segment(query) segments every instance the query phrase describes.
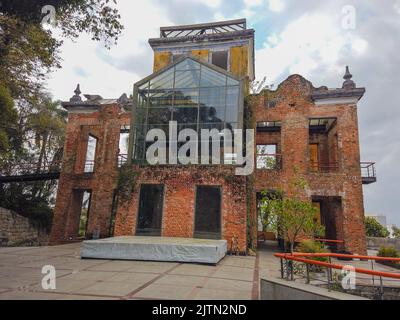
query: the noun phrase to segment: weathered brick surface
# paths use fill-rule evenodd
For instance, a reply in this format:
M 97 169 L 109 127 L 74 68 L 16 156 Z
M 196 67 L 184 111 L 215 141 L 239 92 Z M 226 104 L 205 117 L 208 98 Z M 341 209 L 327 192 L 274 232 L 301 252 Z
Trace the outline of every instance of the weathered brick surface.
M 300 76 L 295 75 L 290 77 L 280 85 L 276 92 L 253 97 L 252 102 L 256 121 L 282 121 L 280 139 L 276 134 L 262 133 L 257 134 L 257 144 L 278 143 L 278 152 L 282 154 L 283 168 L 277 171 L 261 170 L 256 170 L 255 187 L 256 191 L 281 189 L 290 195 L 289 183 L 299 176 L 305 178 L 309 185 L 309 189 L 303 197 L 310 199 L 314 196 L 341 197 L 342 203 L 341 214 L 337 216 L 336 223 L 337 234 L 335 238 L 345 240 L 346 249 L 354 253 L 366 254 L 362 181 L 361 177 L 357 109 L 356 105 L 338 105 L 316 106 L 310 98 L 313 85 Z M 314 173 L 310 171 L 309 150 L 309 143 L 320 142 L 318 137 L 309 135 L 308 124 L 310 118 L 329 118 L 327 117 L 337 118 L 337 127 L 331 131 L 328 138 L 330 142 L 325 150 L 320 150 L 321 161 L 326 161 L 328 152 L 331 156 L 329 162 L 339 161 L 339 169 L 335 171 L 326 173 L 318 172 Z M 265 108 L 267 98 L 277 101 L 277 105 L 273 108 Z M 337 141 L 332 137 L 337 134 Z
M 60 177 L 50 242 L 57 243 L 75 239 L 78 235 L 78 229 L 82 200 L 81 190 L 90 190 L 92 194 L 87 233 L 88 238 L 98 229 L 101 237 L 109 236 L 109 232 L 113 194 L 116 187 L 118 172 L 117 164 L 120 130 L 121 125 L 126 125 L 130 123 L 130 113 L 123 113 L 119 105 L 103 105 L 98 112 L 77 114 L 71 112 L 69 115 L 61 176 Z M 84 173 L 87 144 L 89 134 L 94 135 L 98 140 L 96 152 L 95 167 L 94 173 Z
M 136 169 L 139 173 L 133 195 L 130 201 L 120 203 L 116 221 L 115 236 L 135 234 L 136 230 L 140 184 L 163 184 L 165 189 L 162 226 L 162 236 L 169 237 L 194 237 L 195 201 L 196 186 L 201 185 L 219 186 L 222 190 L 222 238 L 227 240 L 230 247 L 234 236 L 238 241 L 239 251 L 246 252 L 246 178 L 242 177 L 235 177 L 233 168 L 192 166 L 167 166 L 163 167 L 137 167 Z
M 340 204 L 331 205 L 332 217 L 326 221 L 335 224 L 336 239 L 345 239 L 346 249 L 354 253 L 366 254 L 364 223 L 364 215 L 357 117 L 357 107 L 353 105 L 338 105 L 316 106 L 310 98 L 312 85 L 302 77 L 295 75 L 288 78 L 276 91 L 267 95 L 261 94 L 251 99 L 251 108 L 256 122 L 269 121 L 282 121 L 282 129 L 280 133 L 257 133 L 257 144 L 276 143 L 282 156 L 282 170 L 256 170 L 253 177 L 247 178 L 234 176 L 233 168 L 220 166 L 147 166 L 135 167 L 137 174 L 134 190 L 129 201 L 125 200 L 119 203 L 114 231 L 114 235 L 135 235 L 136 229 L 140 184 L 164 184 L 165 189 L 162 228 L 162 235 L 176 237 L 192 237 L 194 232 L 195 192 L 197 185 L 207 185 L 220 186 L 222 190 L 222 236 L 231 245 L 233 236 L 238 239 L 240 251 L 244 252 L 247 244 L 247 211 L 249 211 L 252 241 L 256 245 L 257 224 L 256 203 L 256 192 L 281 189 L 290 195 L 290 184 L 296 176 L 304 177 L 310 186 L 301 197 L 310 200 L 314 197 L 341 198 Z M 68 123 L 63 166 L 58 193 L 51 239 L 54 243 L 76 238 L 81 198 L 78 190 L 92 190 L 92 197 L 88 228 L 88 236 L 98 229 L 101 237 L 109 236 L 112 200 L 118 177 L 117 160 L 120 125 L 130 123 L 130 113 L 124 113 L 117 104 L 102 106 L 100 111 L 90 113 L 70 114 Z M 309 142 L 318 142 L 325 145 L 321 150 L 321 160 L 338 161 L 340 166 L 336 171 L 325 173 L 310 172 Z M 327 137 L 309 135 L 309 121 L 311 117 L 318 118 L 337 117 L 337 124 Z M 98 139 L 98 149 L 96 153 L 96 171 L 92 174 L 83 173 L 88 134 L 94 134 Z M 278 102 L 274 108 L 266 108 L 266 99 L 273 99 Z M 252 179 L 255 188 L 248 195 L 246 189 Z

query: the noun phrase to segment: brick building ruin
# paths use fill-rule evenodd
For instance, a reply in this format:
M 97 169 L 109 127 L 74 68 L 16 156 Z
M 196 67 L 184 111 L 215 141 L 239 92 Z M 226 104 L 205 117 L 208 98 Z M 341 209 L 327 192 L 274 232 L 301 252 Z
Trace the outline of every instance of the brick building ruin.
M 326 238 L 344 240 L 345 250 L 359 254 L 366 253 L 362 183 L 376 182 L 375 175 L 369 172 L 374 169 L 367 164 L 368 174 L 363 177 L 361 168 L 357 110 L 357 103 L 365 92 L 365 88 L 357 88 L 347 68 L 342 89 L 316 88 L 300 75 L 291 75 L 274 90 L 263 90 L 257 94 L 249 95 L 249 81 L 254 80 L 254 30 L 246 28 L 246 19 L 217 23 L 161 28 L 160 38 L 148 40 L 154 52 L 153 74 L 135 84 L 133 99 L 124 95 L 118 99 L 107 99 L 94 95 L 85 95 L 86 101 L 82 101 L 79 85 L 70 101 L 62 104 L 68 112 L 68 125 L 51 238 L 51 243 L 60 243 L 77 239 L 132 235 L 218 239 L 226 239 L 230 248 L 234 247 L 244 254 L 249 246 L 257 246 L 258 217 L 257 210 L 260 193 L 281 189 L 290 195 L 289 181 L 299 175 L 307 181 L 309 186 L 303 197 L 313 202 L 319 209 L 321 222 L 326 228 Z M 225 154 L 221 165 L 149 165 L 145 160 L 147 144 L 144 137 L 150 128 L 167 128 L 169 121 L 176 121 L 179 128 L 190 128 L 196 131 L 206 128 L 229 129 L 254 129 L 256 133 L 255 170 L 251 176 L 235 176 L 235 154 Z M 266 165 L 265 159 L 274 160 Z

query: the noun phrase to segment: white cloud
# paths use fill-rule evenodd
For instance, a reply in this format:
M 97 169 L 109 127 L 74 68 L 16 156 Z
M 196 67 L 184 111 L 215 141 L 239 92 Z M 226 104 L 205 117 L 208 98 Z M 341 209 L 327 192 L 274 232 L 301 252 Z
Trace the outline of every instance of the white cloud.
M 284 10 L 285 6 L 283 0 L 269 0 L 269 9 L 274 12 L 280 12 Z
M 337 21 L 332 17 L 320 14 L 312 15 L 306 14 L 288 24 L 282 32 L 278 34 L 273 34 L 269 36 L 264 44 L 264 48 L 256 51 L 257 69 L 256 67 L 257 78 L 262 79 L 265 75 L 272 82 L 276 83 L 277 80 L 283 80 L 282 77 L 286 77 L 288 73 L 299 73 L 306 77 L 310 76 L 314 70 L 323 65 L 330 69 L 337 65 L 344 50 L 350 50 L 358 55 L 364 54 L 368 46 L 368 41 L 350 33 L 345 33 L 342 29 L 337 27 Z
M 400 0 L 397 0 L 394 5 L 394 8 L 396 12 L 400 14 Z
M 250 8 L 253 7 L 261 6 L 264 2 L 264 0 L 243 0 L 244 3 L 246 7 Z
M 192 0 L 192 2 L 196 2 L 207 5 L 208 6 L 212 8 L 217 8 L 222 4 L 222 0 Z M 186 2 L 188 1 L 186 0 L 181 0 Z

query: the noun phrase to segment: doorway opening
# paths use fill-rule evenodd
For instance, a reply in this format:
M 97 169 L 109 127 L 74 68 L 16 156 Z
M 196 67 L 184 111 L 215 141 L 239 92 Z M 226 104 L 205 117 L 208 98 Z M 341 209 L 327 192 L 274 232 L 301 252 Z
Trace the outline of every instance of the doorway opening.
M 139 208 L 136 235 L 141 236 L 161 236 L 162 232 L 162 215 L 163 211 L 164 189 L 164 185 L 157 185 L 143 184 L 141 186 L 140 193 Z
M 78 189 L 73 191 L 73 197 L 71 209 L 71 212 L 73 219 L 70 221 L 75 225 L 74 230 L 76 230 L 74 233 L 73 238 L 78 237 L 76 238 L 85 239 L 89 238 L 88 231 L 88 227 L 90 216 L 90 211 L 92 191 L 90 190 L 82 190 Z
M 325 233 L 322 237 L 329 240 L 343 240 L 343 232 L 342 234 L 343 226 L 343 216 L 342 201 L 341 197 L 312 196 L 312 202 L 314 206 L 317 210 L 316 220 L 322 224 L 325 228 Z M 333 244 L 329 244 L 329 245 L 333 251 L 341 250 L 344 245 Z
M 194 237 L 202 239 L 214 239 L 218 240 L 221 239 L 221 188 L 218 186 L 197 186 L 196 191 L 195 227 Z

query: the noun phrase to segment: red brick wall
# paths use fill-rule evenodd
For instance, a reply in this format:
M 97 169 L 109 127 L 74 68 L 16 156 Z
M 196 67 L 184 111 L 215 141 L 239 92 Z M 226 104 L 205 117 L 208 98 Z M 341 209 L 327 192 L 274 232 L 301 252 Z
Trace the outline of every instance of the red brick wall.
M 346 249 L 354 253 L 366 254 L 366 241 L 364 225 L 364 214 L 360 159 L 357 113 L 357 107 L 353 105 L 338 105 L 316 106 L 311 99 L 312 84 L 300 76 L 296 75 L 290 77 L 280 85 L 277 91 L 259 95 L 252 98 L 252 108 L 256 122 L 271 121 L 282 121 L 281 140 L 281 151 L 283 159 L 283 169 L 278 171 L 262 170 L 256 170 L 255 179 L 255 191 L 280 189 L 290 195 L 289 183 L 299 176 L 305 178 L 310 188 L 302 195 L 310 200 L 312 196 L 319 196 L 342 197 L 342 208 L 341 213 L 336 220 L 338 238 L 344 238 L 346 245 Z M 308 124 L 309 118 L 326 118 L 333 117 L 337 118 L 337 128 L 329 134 L 329 141 L 322 154 L 325 158 L 329 156 L 331 162 L 336 156 L 340 164 L 340 170 L 336 172 L 324 173 L 316 173 L 310 172 L 309 159 L 309 135 Z M 266 108 L 265 99 L 272 99 L 277 101 L 275 108 Z M 261 144 L 266 142 L 265 133 L 259 133 L 256 137 L 257 143 Z M 336 144 L 335 134 L 339 135 Z
M 257 222 L 255 192 L 265 190 L 281 189 L 290 194 L 289 185 L 297 175 L 308 180 L 309 188 L 301 197 L 311 200 L 312 196 L 341 197 L 343 207 L 335 209 L 337 236 L 345 240 L 347 250 L 361 254 L 366 253 L 363 199 L 361 179 L 357 113 L 357 106 L 342 105 L 315 106 L 310 97 L 313 85 L 301 77 L 296 75 L 290 77 L 280 85 L 276 92 L 269 93 L 267 99 L 263 93 L 251 99 L 251 108 L 255 122 L 270 121 L 282 121 L 282 129 L 280 133 L 259 133 L 256 138 L 259 144 L 278 143 L 278 152 L 282 153 L 283 169 L 278 171 L 256 170 L 254 177 L 235 177 L 233 168 L 220 166 L 182 166 L 136 167 L 138 174 L 134 191 L 130 200 L 119 204 L 116 220 L 115 235 L 135 235 L 140 183 L 161 183 L 165 185 L 164 209 L 162 232 L 163 236 L 184 237 L 192 237 L 194 230 L 195 192 L 196 185 L 214 185 L 222 187 L 222 236 L 231 246 L 232 238 L 236 237 L 239 242 L 239 249 L 244 253 L 247 243 L 247 199 L 251 206 L 249 213 L 254 245 L 257 232 Z M 51 237 L 51 241 L 55 243 L 75 238 L 77 234 L 76 224 L 80 199 L 74 195 L 74 190 L 92 190 L 92 202 L 89 215 L 88 236 L 98 229 L 102 237 L 109 236 L 112 200 L 118 177 L 117 162 L 119 134 L 121 125 L 130 123 L 130 114 L 122 112 L 120 107 L 114 104 L 100 107 L 98 111 L 90 113 L 69 114 L 62 172 L 60 179 Z M 336 117 L 338 120 L 336 129 L 330 133 L 325 153 L 330 155 L 335 153 L 340 165 L 340 171 L 328 173 L 310 173 L 308 121 L 310 117 Z M 95 135 L 98 139 L 98 146 L 96 154 L 96 171 L 92 174 L 83 173 L 88 133 Z M 278 101 L 275 108 L 265 108 L 266 99 Z M 254 179 L 254 189 L 248 197 L 246 189 Z
M 246 250 L 246 233 L 247 227 L 246 208 L 246 177 L 235 177 L 233 168 L 225 168 L 221 166 L 212 167 L 194 166 L 163 166 L 159 167 L 136 167 L 139 174 L 132 198 L 129 202 L 123 202 L 119 204 L 115 229 L 115 236 L 134 235 L 136 230 L 140 184 L 163 184 L 165 189 L 162 226 L 162 236 L 169 237 L 193 237 L 194 231 L 195 198 L 196 186 L 201 185 L 219 186 L 222 190 L 222 237 L 227 240 L 230 248 L 233 236 L 238 239 L 239 249 L 243 254 Z
M 79 194 L 84 190 L 90 190 L 92 194 L 87 233 L 90 238 L 94 231 L 99 230 L 102 237 L 109 237 L 109 231 L 111 215 L 112 200 L 118 177 L 117 160 L 119 143 L 120 127 L 130 123 L 130 114 L 122 113 L 119 104 L 101 106 L 97 112 L 87 113 L 69 113 L 62 169 L 60 177 L 52 229 L 50 239 L 50 243 L 58 243 L 75 239 L 78 235 L 77 227 L 82 200 Z M 89 134 L 95 135 L 98 139 L 95 157 L 95 173 L 84 173 L 87 144 Z

